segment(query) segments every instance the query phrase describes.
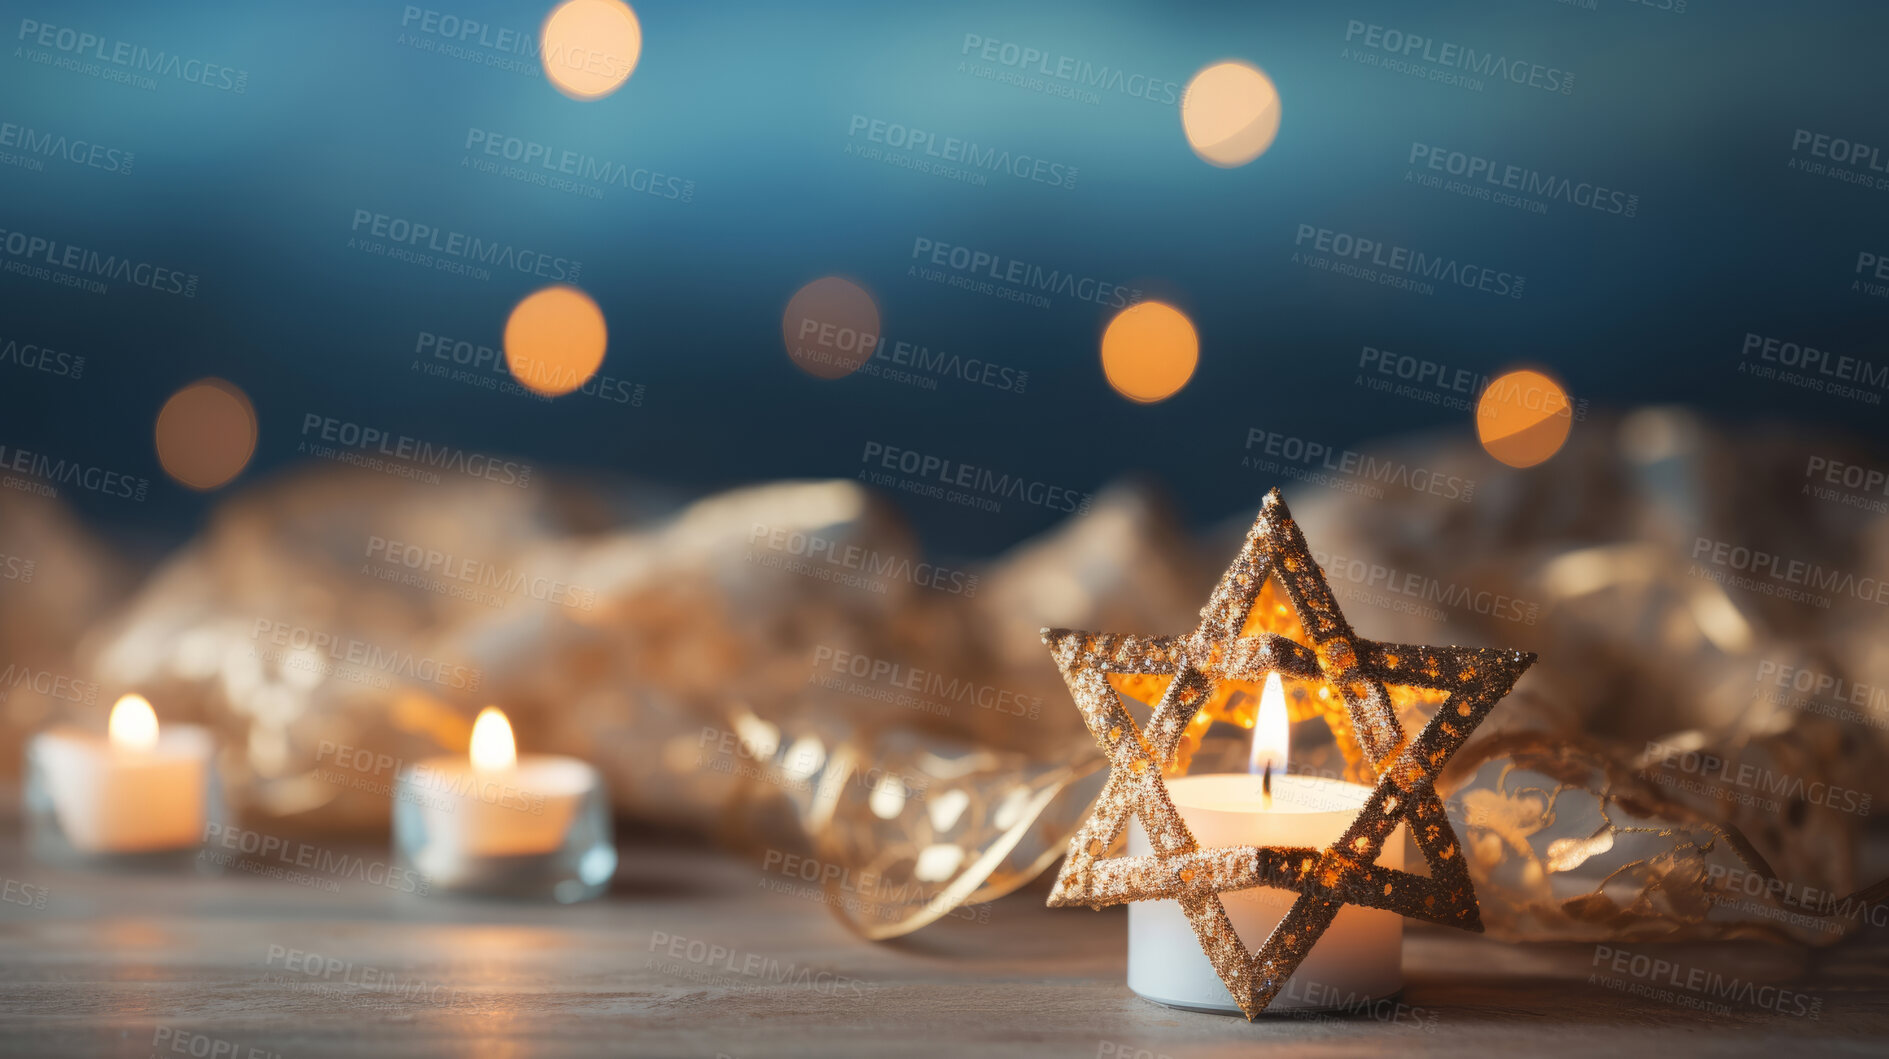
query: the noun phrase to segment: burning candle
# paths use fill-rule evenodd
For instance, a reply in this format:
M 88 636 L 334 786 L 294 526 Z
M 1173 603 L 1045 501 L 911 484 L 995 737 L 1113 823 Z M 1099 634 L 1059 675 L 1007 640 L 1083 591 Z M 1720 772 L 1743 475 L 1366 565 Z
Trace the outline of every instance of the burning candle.
M 208 730 L 194 725 L 160 725 L 151 704 L 141 695 L 127 694 L 111 710 L 106 738 L 70 726 L 37 734 L 28 746 L 27 810 L 35 823 L 35 846 L 43 853 L 71 852 L 83 855 L 147 854 L 192 849 L 200 844 L 215 801 L 212 760 L 215 743 Z
M 1165 781 L 1176 808 L 1201 847 L 1258 846 L 1329 847 L 1350 825 L 1371 794 L 1368 787 L 1336 780 L 1286 774 L 1290 725 L 1280 678 L 1271 673 L 1266 680 L 1254 732 L 1250 774 L 1224 773 L 1170 778 Z M 1393 912 L 1345 905 L 1268 1008 L 1274 1012 L 1341 1007 L 1390 995 L 1401 989 L 1401 918 Z M 1191 925 L 1175 900 L 1133 902 L 1129 906 L 1128 985 L 1138 994 L 1169 1006 L 1237 1014 L 1240 1010 L 1202 950 Z M 1257 950 L 1299 895 L 1289 891 L 1263 887 L 1221 894 L 1230 920 L 1248 950 Z M 1386 842 L 1378 864 L 1402 868 L 1404 830 L 1400 827 Z M 1130 822 L 1126 852 L 1132 856 L 1148 856 L 1152 850 L 1138 822 Z
M 532 895 L 544 890 L 561 902 L 598 896 L 617 866 L 600 773 L 576 758 L 548 755 L 517 756 L 514 733 L 503 711 L 487 706 L 474 721 L 468 758 L 432 757 L 402 770 L 397 788 L 394 818 L 395 848 L 417 871 L 445 889 Z

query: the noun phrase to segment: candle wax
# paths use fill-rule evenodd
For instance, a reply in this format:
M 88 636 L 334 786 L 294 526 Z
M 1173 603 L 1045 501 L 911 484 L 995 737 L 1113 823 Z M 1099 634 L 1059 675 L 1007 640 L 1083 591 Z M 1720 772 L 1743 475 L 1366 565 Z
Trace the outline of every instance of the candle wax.
M 548 853 L 562 846 L 583 798 L 599 784 L 593 767 L 574 758 L 546 755 L 522 755 L 512 769 L 478 770 L 462 757 L 434 757 L 419 762 L 409 783 L 427 834 L 426 850 L 441 858 L 510 856 Z
M 1273 775 L 1270 805 L 1263 794 L 1260 775 L 1211 774 L 1170 778 L 1165 781 L 1177 810 L 1202 848 L 1245 846 L 1329 847 L 1349 827 L 1371 793 L 1369 788 L 1341 781 L 1297 775 Z M 1345 905 L 1267 1010 L 1274 1011 L 1327 1009 L 1391 995 L 1401 989 L 1401 917 L 1390 911 Z M 1238 1013 L 1239 1008 L 1202 950 L 1193 929 L 1175 900 L 1132 902 L 1129 907 L 1128 985 L 1138 994 L 1171 1006 Z M 1299 895 L 1291 891 L 1262 887 L 1220 894 L 1234 928 L 1249 951 L 1257 951 Z M 1388 839 L 1377 863 L 1395 869 L 1403 866 L 1404 830 L 1401 825 Z M 1138 820 L 1130 820 L 1126 852 L 1133 857 L 1153 852 Z
M 160 731 L 156 745 L 148 749 L 118 746 L 103 737 L 73 728 L 58 728 L 33 737 L 30 752 L 36 755 L 54 816 L 66 840 L 79 852 L 101 854 L 128 854 L 187 849 L 202 842 L 208 807 L 207 789 L 215 744 L 207 729 L 191 725 L 165 725 Z

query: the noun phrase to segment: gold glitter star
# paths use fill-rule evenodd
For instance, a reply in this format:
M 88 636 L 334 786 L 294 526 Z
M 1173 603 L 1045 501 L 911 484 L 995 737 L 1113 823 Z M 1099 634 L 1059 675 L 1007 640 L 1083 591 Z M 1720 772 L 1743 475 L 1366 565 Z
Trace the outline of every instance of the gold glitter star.
M 1203 608 L 1199 628 L 1184 636 L 1154 637 L 1044 629 L 1043 635 L 1090 730 L 1110 762 L 1111 772 L 1084 825 L 1073 838 L 1048 905 L 1100 907 L 1137 900 L 1175 899 L 1217 972 L 1249 1020 L 1266 1008 L 1345 903 L 1371 907 L 1478 932 L 1482 928 L 1472 880 L 1433 783 L 1444 765 L 1535 659 L 1531 652 L 1387 644 L 1361 639 L 1348 625 L 1277 489 L 1268 494 L 1241 551 Z M 1323 683 L 1341 694 L 1355 738 L 1377 779 L 1364 808 L 1329 849 L 1246 846 L 1201 849 L 1175 808 L 1162 777 L 1197 712 L 1216 698 L 1225 682 L 1263 681 L 1269 672 Z M 1293 890 L 1300 895 L 1257 953 L 1247 949 L 1232 926 L 1219 894 L 1259 886 Z M 1241 635 L 1270 574 L 1282 587 L 1311 647 L 1275 632 Z M 1169 678 L 1144 731 L 1134 723 L 1109 678 L 1127 673 Z M 1405 736 L 1386 683 L 1442 692 L 1437 712 L 1414 738 Z M 1406 822 L 1431 871 L 1429 878 L 1376 865 L 1379 850 L 1401 820 Z M 1107 857 L 1132 815 L 1139 818 L 1154 852 L 1148 857 Z

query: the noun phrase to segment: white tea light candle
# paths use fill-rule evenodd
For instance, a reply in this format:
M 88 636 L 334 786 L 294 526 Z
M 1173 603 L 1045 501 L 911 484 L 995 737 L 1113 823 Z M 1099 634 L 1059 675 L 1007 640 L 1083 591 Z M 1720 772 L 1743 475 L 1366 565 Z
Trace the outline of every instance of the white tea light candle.
M 402 770 L 395 794 L 394 831 L 396 850 L 418 872 L 446 889 L 531 896 L 545 894 L 566 903 L 600 895 L 616 867 L 616 855 L 599 772 L 576 758 L 550 755 L 518 756 L 511 725 L 501 710 L 487 706 L 475 721 L 467 758 L 431 757 Z
M 28 746 L 28 807 L 38 827 L 52 828 L 59 843 L 82 855 L 141 854 L 189 849 L 200 845 L 215 799 L 213 784 L 214 741 L 208 730 L 195 725 L 160 725 L 151 704 L 139 694 L 123 696 L 113 707 L 104 738 L 74 727 L 59 727 L 34 736 Z
M 1255 729 L 1252 760 L 1258 774 L 1223 773 L 1169 778 L 1165 782 L 1174 805 L 1201 848 L 1248 846 L 1329 847 L 1343 835 L 1371 794 L 1370 788 L 1333 779 L 1283 774 L 1289 732 L 1283 690 L 1275 673 L 1266 680 Z M 1273 1011 L 1328 1009 L 1386 997 L 1401 989 L 1401 917 L 1390 911 L 1345 905 L 1267 1009 Z M 1237 1014 L 1242 1012 L 1205 953 L 1176 900 L 1138 901 L 1129 905 L 1128 986 L 1143 997 L 1174 1007 Z M 1230 921 L 1247 949 L 1256 951 L 1299 896 L 1291 891 L 1262 887 L 1221 893 Z M 1404 832 L 1401 827 L 1388 838 L 1378 862 L 1391 869 L 1403 867 Z M 1126 853 L 1147 857 L 1153 851 L 1138 820 L 1130 820 Z

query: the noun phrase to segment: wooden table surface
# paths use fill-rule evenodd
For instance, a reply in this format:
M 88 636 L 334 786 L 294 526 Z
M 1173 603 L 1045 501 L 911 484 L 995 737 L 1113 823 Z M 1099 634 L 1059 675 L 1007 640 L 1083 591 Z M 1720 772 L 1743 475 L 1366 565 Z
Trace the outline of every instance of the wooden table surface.
M 1139 999 L 1124 987 L 1125 912 L 1045 909 L 1038 890 L 993 903 L 986 921 L 949 919 L 899 943 L 866 943 L 847 932 L 813 896 L 775 890 L 758 864 L 710 849 L 626 846 L 616 886 L 603 901 L 575 907 L 516 905 L 397 894 L 356 877 L 285 879 L 246 874 L 117 876 L 52 869 L 24 858 L 16 837 L 0 845 L 0 1051 L 27 1056 L 327 1056 L 798 1055 L 1076 1056 L 1099 1059 L 1251 1055 L 1261 1046 L 1304 1055 L 1631 1054 L 1791 1055 L 1889 1053 L 1889 941 L 1881 932 L 1820 952 L 1746 944 L 1625 947 L 1672 964 L 1783 987 L 1705 1011 L 1685 989 L 1613 973 L 1614 987 L 1595 981 L 1595 945 L 1516 946 L 1413 924 L 1406 933 L 1406 991 L 1379 1016 L 1242 1019 L 1170 1010 Z M 1818 1002 L 1815 1018 L 1791 1012 L 1803 996 Z M 374 861 L 382 851 L 364 845 L 348 849 Z

